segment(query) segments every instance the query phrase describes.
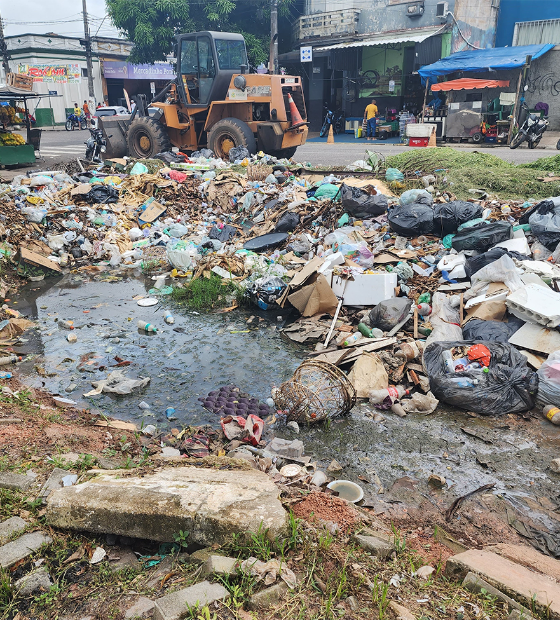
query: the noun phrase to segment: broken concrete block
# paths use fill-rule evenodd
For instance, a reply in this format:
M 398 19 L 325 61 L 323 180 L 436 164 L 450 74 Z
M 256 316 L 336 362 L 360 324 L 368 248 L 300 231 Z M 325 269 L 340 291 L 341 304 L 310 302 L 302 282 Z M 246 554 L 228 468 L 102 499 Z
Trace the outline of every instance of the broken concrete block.
M 141 477 L 121 477 L 116 473 L 106 472 L 85 483 L 53 491 L 47 500 L 47 519 L 53 526 L 74 530 L 83 530 L 98 533 L 109 533 L 173 543 L 173 534 L 182 530 L 189 531 L 189 542 L 205 545 L 225 543 L 235 533 L 257 532 L 259 528 L 268 529 L 271 539 L 284 533 L 288 517 L 279 499 L 279 490 L 265 473 L 258 471 L 233 471 L 184 467 L 169 468 Z
M 125 620 L 144 620 L 153 617 L 153 611 L 155 607 L 155 602 L 145 597 L 140 597 L 135 604 L 126 611 L 124 615 Z
M 236 572 L 237 559 L 218 555 L 211 555 L 204 564 L 202 568 L 202 574 L 206 576 L 214 574 L 223 575 L 227 574 L 228 575 Z
M 52 542 L 52 538 L 41 532 L 37 531 L 31 533 L 25 534 L 16 540 L 6 544 L 0 548 L 0 567 L 5 568 L 9 568 L 18 562 L 30 556 L 44 544 Z
M 304 443 L 300 440 L 287 440 L 276 437 L 267 445 L 267 450 L 275 454 L 289 458 L 301 458 L 304 453 Z
M 228 591 L 220 584 L 205 581 L 175 592 L 174 592 L 156 600 L 154 610 L 154 620 L 181 620 L 189 614 L 189 607 L 194 607 L 197 605 L 201 607 L 208 605 L 218 600 L 223 600 L 229 596 Z
M 446 572 L 449 577 L 464 578 L 468 572 L 473 572 L 502 592 L 525 606 L 543 613 L 547 612 L 549 620 L 560 620 L 560 585 L 537 574 L 496 554 L 483 550 L 469 550 L 447 559 Z
M 531 614 L 527 614 L 518 610 L 514 609 L 515 610 L 512 610 L 508 617 L 508 620 L 534 620 L 534 618 Z
M 25 492 L 34 484 L 34 478 L 26 475 L 9 472 L 2 472 L 0 475 L 0 488 Z
M 289 588 L 284 582 L 280 582 L 257 593 L 252 596 L 249 601 L 248 604 L 249 609 L 254 610 L 260 610 L 269 608 L 279 603 Z
M 394 546 L 388 542 L 377 537 L 371 536 L 356 535 L 354 538 L 359 545 L 366 551 L 370 553 L 374 556 L 381 559 L 385 559 L 391 555 L 394 550 Z
M 201 549 L 194 552 L 188 558 L 189 562 L 197 565 L 201 565 L 205 563 L 212 555 L 215 555 L 213 548 L 208 547 L 208 548 Z
M 112 572 L 115 572 L 129 568 L 134 569 L 140 569 L 142 566 L 137 557 L 132 550 L 128 548 L 118 549 L 111 552 L 111 556 L 115 555 L 120 559 L 111 562 L 111 557 L 109 567 Z
M 548 575 L 560 583 L 560 560 L 555 559 L 538 551 L 532 547 L 503 543 L 498 544 L 487 547 L 484 549 L 507 558 L 513 562 L 520 564 L 543 574 Z
M 502 592 L 495 588 L 473 572 L 469 572 L 464 579 L 462 584 L 464 588 L 472 592 L 480 593 L 483 589 L 490 595 L 507 603 L 510 610 L 517 610 L 525 614 L 527 619 L 531 616 L 531 612 L 527 609 L 506 595 Z
M 394 614 L 397 620 L 416 620 L 416 616 L 405 607 L 391 600 L 388 605 L 389 609 L 391 609 Z
M 338 461 L 334 460 L 333 460 L 328 467 L 327 470 L 330 473 L 336 474 L 342 472 L 343 468 Z
M 0 523 L 0 544 L 7 540 L 13 535 L 18 532 L 23 531 L 27 525 L 26 521 L 19 517 L 15 516 L 8 519 Z
M 14 589 L 19 596 L 25 597 L 39 591 L 44 592 L 48 591 L 53 584 L 49 574 L 45 568 L 42 567 L 37 570 L 26 575 L 14 583 Z
M 557 458 L 550 461 L 549 468 L 555 473 L 560 473 L 560 458 Z
M 76 476 L 66 470 L 59 468 L 54 468 L 51 474 L 43 486 L 40 493 L 40 498 L 41 496 L 44 502 L 53 490 L 61 489 L 64 486 L 63 479 L 69 476 Z

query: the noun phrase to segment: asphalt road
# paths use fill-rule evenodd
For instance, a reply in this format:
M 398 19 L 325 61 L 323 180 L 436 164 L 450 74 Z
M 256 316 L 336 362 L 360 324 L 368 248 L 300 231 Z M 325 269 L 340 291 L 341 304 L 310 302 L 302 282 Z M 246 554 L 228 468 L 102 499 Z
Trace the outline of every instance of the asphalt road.
M 380 141 L 370 142 L 360 141 L 359 143 L 345 142 L 329 145 L 324 142 L 309 142 L 299 148 L 296 154 L 296 159 L 302 162 L 309 162 L 314 165 L 346 165 L 364 157 L 366 148 L 388 155 L 396 154 L 413 148 L 394 144 L 384 143 Z M 37 166 L 49 165 L 56 162 L 85 156 L 85 143 L 90 133 L 86 130 L 76 130 L 69 132 L 62 130 L 45 130 L 42 135 L 40 152 L 45 162 L 38 161 Z M 541 157 L 556 155 L 558 151 L 550 149 L 538 148 L 532 151 L 524 145 L 515 150 L 505 147 L 496 147 L 492 148 L 457 146 L 453 147 L 465 151 L 482 150 L 516 164 L 529 162 Z

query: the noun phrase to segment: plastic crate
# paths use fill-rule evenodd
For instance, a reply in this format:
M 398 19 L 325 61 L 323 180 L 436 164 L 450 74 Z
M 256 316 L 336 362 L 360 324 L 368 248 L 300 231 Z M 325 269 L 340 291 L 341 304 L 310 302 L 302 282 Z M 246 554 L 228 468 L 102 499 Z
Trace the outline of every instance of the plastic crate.
M 409 140 L 409 146 L 414 147 L 427 147 L 429 143 L 429 138 L 425 137 L 410 137 Z
M 485 142 L 488 143 L 497 143 L 497 136 L 486 136 L 485 138 Z

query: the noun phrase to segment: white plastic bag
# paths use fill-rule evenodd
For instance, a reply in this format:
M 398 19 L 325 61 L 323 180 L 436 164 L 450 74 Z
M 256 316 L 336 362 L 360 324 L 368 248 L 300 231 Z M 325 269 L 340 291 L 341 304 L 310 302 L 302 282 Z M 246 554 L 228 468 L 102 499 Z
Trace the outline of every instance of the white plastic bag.
M 47 235 L 47 243 L 50 248 L 54 251 L 59 251 L 63 248 L 65 244 L 65 240 L 64 235 Z
M 537 396 L 537 403 L 541 405 L 550 404 L 558 407 L 560 400 L 560 351 L 555 351 L 549 355 L 548 359 L 541 365 L 537 372 L 539 378 L 539 382 Z
M 20 210 L 26 217 L 28 221 L 35 223 L 40 223 L 44 218 L 47 212 L 47 209 L 38 209 L 31 207 L 25 207 Z
M 433 331 L 427 339 L 426 345 L 436 342 L 449 341 L 460 341 L 463 339 L 458 308 L 453 308 L 449 299 L 444 293 L 435 292 L 432 299 L 432 312 L 430 316 L 430 321 Z

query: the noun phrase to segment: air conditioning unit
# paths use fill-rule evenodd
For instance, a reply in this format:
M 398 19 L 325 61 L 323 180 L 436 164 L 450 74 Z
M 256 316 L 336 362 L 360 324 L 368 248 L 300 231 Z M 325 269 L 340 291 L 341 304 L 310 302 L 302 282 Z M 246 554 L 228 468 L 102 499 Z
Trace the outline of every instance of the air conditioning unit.
M 418 1 L 406 5 L 406 13 L 408 17 L 420 17 L 424 12 L 424 1 Z
M 438 2 L 436 5 L 436 17 L 444 18 L 447 14 L 449 9 L 448 6 L 448 2 Z

